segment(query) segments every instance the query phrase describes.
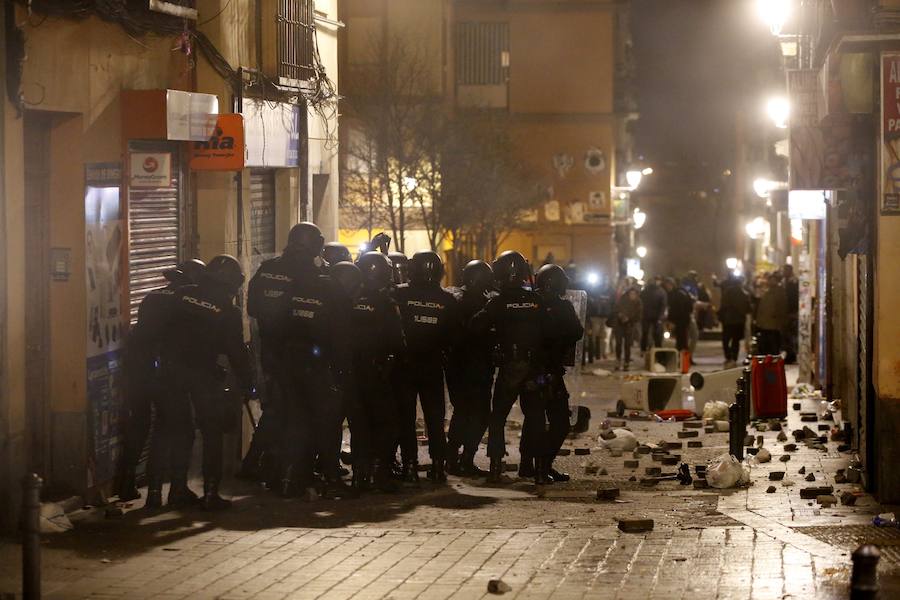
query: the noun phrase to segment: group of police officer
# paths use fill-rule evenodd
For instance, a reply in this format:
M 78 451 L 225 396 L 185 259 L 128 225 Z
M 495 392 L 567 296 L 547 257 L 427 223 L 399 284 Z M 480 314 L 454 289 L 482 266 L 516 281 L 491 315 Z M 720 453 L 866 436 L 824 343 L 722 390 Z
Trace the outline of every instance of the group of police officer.
M 464 266 L 462 287 L 442 289 L 444 266 L 438 253 L 423 250 L 410 257 L 387 252 L 390 239 L 381 234 L 355 262 L 346 246 L 325 243 L 319 228 L 310 222 L 292 227 L 284 253 L 263 263 L 247 286 L 247 313 L 255 322 L 261 368 L 259 386 L 262 414 L 238 476 L 260 481 L 285 496 L 326 494 L 350 498 L 373 488 L 389 492 L 418 481 L 417 401 L 422 405 L 431 463 L 427 478 L 436 483 L 446 482 L 446 473 L 502 480 L 506 419 L 517 398 L 525 416 L 520 446 L 520 475 L 543 485 L 569 478 L 553 468 L 553 461 L 569 430 L 568 396 L 562 376 L 583 330 L 572 304 L 563 297 L 569 280 L 561 267 L 547 264 L 534 275 L 527 260 L 517 252 L 503 252 L 492 265 L 476 260 Z M 171 482 L 167 503 L 174 508 L 200 503 L 208 509 L 226 508 L 230 503 L 218 494 L 222 471 L 223 407 L 220 356 L 226 356 L 236 384 L 246 398 L 255 397 L 257 385 L 236 299 L 245 279 L 235 258 L 222 254 L 205 265 L 195 259 L 166 274 L 170 285 L 145 297 L 129 345 L 129 419 L 119 484 L 119 499 L 136 499 L 135 470 L 154 414 L 148 466 L 148 508 L 162 506 L 162 481 L 167 471 Z M 199 498 L 186 485 L 195 426 L 203 437 L 204 494 Z M 490 470 L 487 474 L 474 465 L 474 456 L 487 429 Z M 445 434 L 445 383 L 454 412 Z M 345 419 L 350 429 L 351 452 L 341 452 Z M 341 460 L 352 465 L 352 483 L 346 484 Z

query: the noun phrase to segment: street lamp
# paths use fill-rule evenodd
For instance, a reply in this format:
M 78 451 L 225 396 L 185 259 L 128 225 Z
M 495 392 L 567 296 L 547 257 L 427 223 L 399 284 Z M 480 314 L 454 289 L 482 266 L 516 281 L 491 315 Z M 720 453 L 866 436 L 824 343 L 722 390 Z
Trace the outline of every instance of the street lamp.
M 761 238 L 765 235 L 768 224 L 762 217 L 757 217 L 745 225 L 745 230 L 749 238 L 756 240 Z
M 637 230 L 641 229 L 644 225 L 647 218 L 647 214 L 642 211 L 638 208 L 635 208 L 633 212 L 632 219 L 634 229 Z
M 778 36 L 781 32 L 782 28 L 789 17 L 791 12 L 791 0 L 757 0 L 757 6 L 758 12 L 761 18 L 769 27 L 772 34 Z
M 647 176 L 651 175 L 654 171 L 651 167 L 647 167 L 641 170 L 642 175 Z
M 644 246 L 638 246 L 636 249 L 636 253 L 638 257 L 642 259 L 646 257 L 648 252 L 646 247 Z
M 628 186 L 633 190 L 637 189 L 641 182 L 643 175 L 642 170 L 628 170 L 625 175 Z
M 732 271 L 738 268 L 738 259 L 734 257 L 730 257 L 726 259 L 726 267 L 730 270 Z
M 753 189 L 757 196 L 764 199 L 769 197 L 771 188 L 771 183 L 768 179 L 762 178 L 758 178 L 753 181 Z
M 790 114 L 790 104 L 786 97 L 778 96 L 767 99 L 766 106 L 766 114 L 773 122 L 777 128 L 784 129 L 788 126 L 787 122 Z

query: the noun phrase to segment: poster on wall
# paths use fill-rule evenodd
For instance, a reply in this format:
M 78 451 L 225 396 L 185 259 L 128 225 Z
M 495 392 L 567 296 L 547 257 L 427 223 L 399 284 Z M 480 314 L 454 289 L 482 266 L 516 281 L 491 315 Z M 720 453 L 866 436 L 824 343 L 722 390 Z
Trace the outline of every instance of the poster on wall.
M 134 152 L 130 155 L 129 187 L 148 187 L 152 188 L 167 187 L 171 185 L 171 153 L 156 153 Z
M 90 415 L 92 458 L 88 485 L 96 485 L 113 479 L 118 456 L 120 432 L 118 422 L 123 400 L 122 379 L 122 348 L 123 324 L 122 301 L 126 276 L 122 259 L 126 241 L 120 198 L 122 168 L 120 163 L 91 163 L 85 167 L 85 247 L 87 310 L 87 346 L 86 351 L 87 397 Z
M 881 159 L 880 163 L 881 199 L 880 205 L 881 213 L 887 215 L 900 215 L 900 52 L 882 53 L 881 62 L 881 86 L 882 92 L 881 113 Z

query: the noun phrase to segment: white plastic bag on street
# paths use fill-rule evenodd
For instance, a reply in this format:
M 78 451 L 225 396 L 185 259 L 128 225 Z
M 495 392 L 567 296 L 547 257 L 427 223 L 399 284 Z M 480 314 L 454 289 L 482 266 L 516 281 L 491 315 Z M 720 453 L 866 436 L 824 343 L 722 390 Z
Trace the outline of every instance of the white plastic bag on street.
M 730 488 L 749 482 L 749 470 L 740 463 L 734 456 L 727 454 L 723 454 L 709 463 L 706 476 L 708 484 L 714 488 L 723 489 Z
M 729 415 L 728 405 L 724 402 L 720 401 L 715 401 L 711 402 L 707 402 L 703 408 L 703 419 L 710 419 L 718 421 L 728 421 Z
M 631 451 L 635 449 L 638 445 L 637 439 L 633 433 L 626 429 L 617 428 L 611 431 L 615 436 L 608 439 L 602 437 L 598 440 L 601 448 L 612 450 Z

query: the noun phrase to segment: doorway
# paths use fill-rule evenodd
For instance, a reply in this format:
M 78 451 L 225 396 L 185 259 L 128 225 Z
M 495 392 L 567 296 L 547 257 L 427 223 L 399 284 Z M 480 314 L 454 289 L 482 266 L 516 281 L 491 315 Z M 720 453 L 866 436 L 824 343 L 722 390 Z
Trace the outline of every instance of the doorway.
M 29 472 L 36 472 L 47 481 L 49 475 L 50 413 L 48 394 L 49 384 L 49 298 L 50 148 L 50 135 L 52 124 L 52 115 L 34 111 L 27 111 L 24 118 L 25 204 L 25 319 L 26 351 L 25 355 L 26 447 Z

